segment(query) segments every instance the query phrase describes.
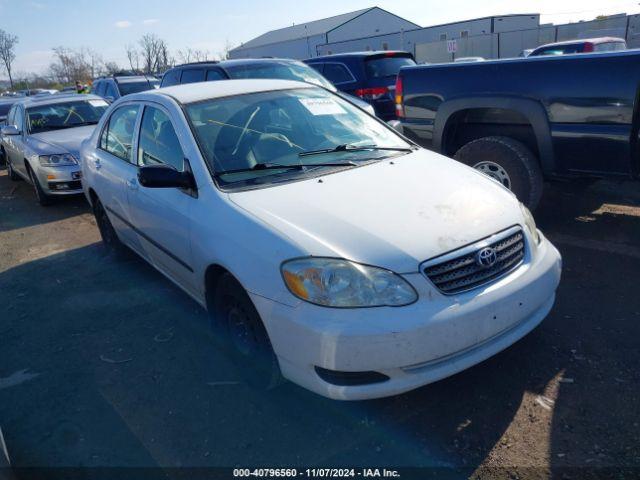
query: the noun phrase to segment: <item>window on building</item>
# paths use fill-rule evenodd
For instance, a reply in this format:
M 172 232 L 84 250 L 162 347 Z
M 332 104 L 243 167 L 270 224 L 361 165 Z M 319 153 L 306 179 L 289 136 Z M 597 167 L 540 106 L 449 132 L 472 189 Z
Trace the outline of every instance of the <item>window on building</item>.
M 389 47 L 387 42 L 383 42 L 382 45 L 382 50 L 388 50 L 389 48 Z
M 440 41 L 446 41 L 447 39 L 447 34 L 445 33 L 441 34 L 440 35 Z
M 463 38 L 468 38 L 469 36 L 469 32 L 468 30 L 465 30 L 461 31 L 460 37 Z

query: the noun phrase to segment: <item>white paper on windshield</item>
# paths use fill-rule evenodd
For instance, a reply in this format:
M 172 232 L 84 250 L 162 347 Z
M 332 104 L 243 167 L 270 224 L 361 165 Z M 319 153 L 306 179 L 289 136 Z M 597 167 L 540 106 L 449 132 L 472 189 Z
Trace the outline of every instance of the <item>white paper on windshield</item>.
M 306 109 L 313 115 L 335 115 L 346 114 L 346 112 L 340 105 L 330 98 L 300 98 L 299 100 Z
M 108 104 L 106 101 L 102 100 L 89 100 L 90 105 L 91 105 L 94 107 L 101 107 L 108 106 Z

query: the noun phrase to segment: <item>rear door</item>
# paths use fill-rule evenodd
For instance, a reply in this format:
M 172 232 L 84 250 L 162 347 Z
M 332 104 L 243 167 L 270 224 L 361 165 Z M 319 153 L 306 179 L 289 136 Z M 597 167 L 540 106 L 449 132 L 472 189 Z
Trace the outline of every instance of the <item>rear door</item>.
M 25 177 L 28 177 L 25 161 L 25 141 L 27 133 L 26 128 L 25 115 L 23 106 L 19 105 L 15 110 L 14 119 L 14 124 L 20 132 L 20 134 L 11 136 L 11 149 L 10 156 L 13 170 L 15 170 Z
M 87 160 L 86 166 L 89 170 L 93 180 L 92 185 L 107 212 L 114 227 L 123 241 L 142 254 L 128 206 L 128 198 L 127 194 L 130 180 L 136 178 L 138 169 L 135 158 L 135 132 L 141 106 L 137 103 L 126 103 L 113 111 L 100 136 L 98 147 Z
M 129 182 L 128 199 L 131 219 L 136 228 L 139 242 L 145 254 L 157 268 L 164 272 L 193 294 L 197 294 L 191 251 L 190 232 L 191 228 L 190 215 L 197 198 L 190 192 L 175 188 L 146 188 L 140 185 L 136 177 L 132 177 Z M 160 105 L 153 103 L 146 103 L 142 114 L 137 143 L 137 162 L 139 167 L 162 164 L 171 166 L 179 171 L 184 171 L 189 165 L 185 160 L 184 149 L 181 144 L 169 113 Z

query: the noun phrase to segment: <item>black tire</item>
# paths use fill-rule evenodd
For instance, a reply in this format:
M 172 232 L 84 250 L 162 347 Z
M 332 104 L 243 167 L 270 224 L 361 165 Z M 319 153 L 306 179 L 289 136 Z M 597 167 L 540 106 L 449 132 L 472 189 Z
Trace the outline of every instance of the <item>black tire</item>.
M 48 206 L 52 204 L 53 200 L 50 196 L 45 193 L 38 181 L 31 168 L 27 165 L 27 171 L 34 190 L 35 195 L 38 202 L 41 206 Z
M 477 139 L 463 146 L 455 155 L 455 159 L 467 165 L 482 171 L 500 182 L 512 191 L 520 201 L 532 210 L 536 208 L 542 196 L 544 181 L 538 160 L 528 147 L 516 140 L 507 137 L 493 136 Z
M 20 180 L 21 178 L 14 170 L 11 163 L 7 159 L 6 161 L 8 176 L 10 180 L 15 182 Z M 6 155 L 5 158 L 6 160 Z
M 257 311 L 247 293 L 235 278 L 230 273 L 223 273 L 216 283 L 216 289 L 213 293 L 209 313 L 215 333 L 222 337 L 226 351 L 232 359 L 240 374 L 251 387 L 261 390 L 267 390 L 277 387 L 282 381 L 279 365 L 267 333 Z
M 108 216 L 106 211 L 98 198 L 96 198 L 93 203 L 93 212 L 101 237 L 104 246 L 109 252 L 119 254 L 124 252 L 125 248 L 124 244 L 120 240 Z

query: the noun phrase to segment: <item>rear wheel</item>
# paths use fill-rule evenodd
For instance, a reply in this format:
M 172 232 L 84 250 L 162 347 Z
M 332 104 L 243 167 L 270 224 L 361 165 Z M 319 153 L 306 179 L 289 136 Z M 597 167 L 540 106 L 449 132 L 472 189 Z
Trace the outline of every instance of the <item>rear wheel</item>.
M 222 335 L 226 348 L 242 376 L 252 387 L 264 390 L 276 387 L 282 380 L 277 359 L 273 350 L 267 333 L 257 311 L 247 293 L 235 278 L 230 273 L 223 273 L 218 280 L 211 307 L 211 320 L 215 331 Z
M 124 250 L 124 246 L 118 237 L 116 232 L 104 208 L 99 199 L 96 198 L 93 203 L 93 211 L 100 234 L 104 245 L 108 251 L 115 253 L 119 253 Z
M 7 158 L 5 155 L 5 159 L 7 167 L 8 178 L 12 181 L 16 181 L 20 180 L 20 178 L 18 174 L 14 170 L 10 161 L 9 162 Z
M 31 182 L 33 186 L 34 190 L 38 203 L 42 206 L 48 206 L 52 204 L 53 200 L 50 196 L 45 193 L 40 184 L 36 176 L 30 167 L 27 164 L 27 171 Z
M 532 210 L 537 207 L 543 192 L 543 176 L 537 158 L 522 142 L 506 137 L 493 136 L 477 139 L 463 146 L 455 155 L 455 159 L 491 177 L 513 192 L 519 200 Z

